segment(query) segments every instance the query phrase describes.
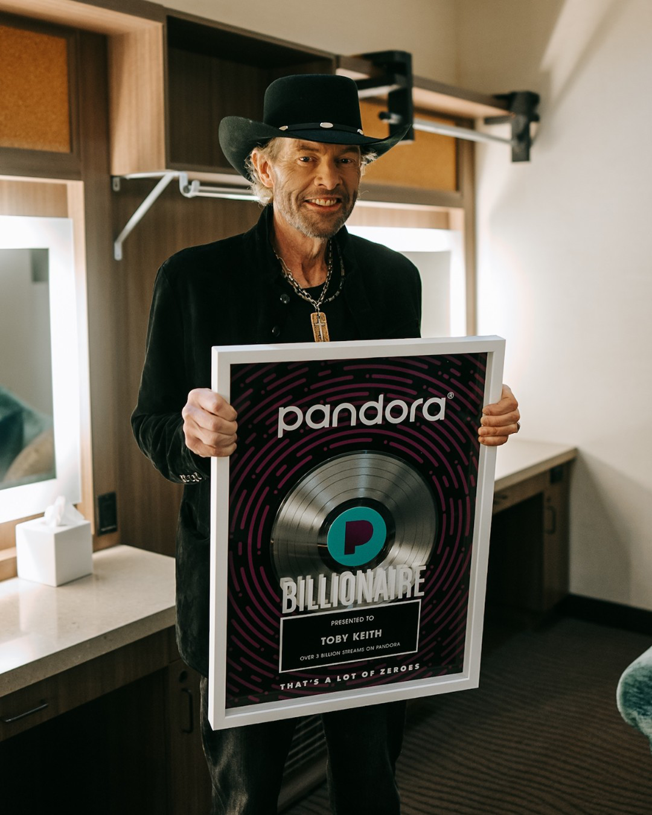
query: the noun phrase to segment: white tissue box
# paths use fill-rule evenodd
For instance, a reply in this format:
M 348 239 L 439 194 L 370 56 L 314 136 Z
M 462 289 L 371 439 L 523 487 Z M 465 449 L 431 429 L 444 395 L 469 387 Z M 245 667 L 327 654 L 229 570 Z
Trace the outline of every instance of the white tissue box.
M 92 542 L 90 522 L 85 520 L 75 524 L 52 527 L 45 524 L 42 517 L 16 525 L 17 567 L 18 577 L 52 586 L 58 586 L 92 573 Z

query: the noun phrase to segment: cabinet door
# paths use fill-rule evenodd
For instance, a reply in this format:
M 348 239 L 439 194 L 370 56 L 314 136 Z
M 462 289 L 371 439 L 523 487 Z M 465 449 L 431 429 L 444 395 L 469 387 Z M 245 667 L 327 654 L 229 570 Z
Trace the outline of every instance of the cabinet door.
M 552 469 L 549 482 L 544 494 L 544 524 L 543 545 L 544 549 L 543 566 L 543 604 L 545 609 L 549 609 L 565 597 L 569 592 L 569 464 Z
M 163 714 L 165 699 L 165 672 L 158 671 L 7 739 L 0 746 L 0 760 L 2 784 L 0 810 L 8 815 L 58 812 L 104 815 L 167 815 L 165 722 Z M 62 703 L 53 698 L 52 710 L 61 709 Z
M 494 500 L 494 515 L 492 524 L 486 604 L 490 607 L 510 607 L 537 613 L 548 612 L 568 594 L 568 515 L 569 465 L 565 464 L 496 493 Z
M 210 780 L 201 744 L 199 674 L 187 667 L 181 659 L 171 664 L 167 670 L 168 692 L 168 738 L 168 815 L 205 815 L 210 811 L 211 793 Z

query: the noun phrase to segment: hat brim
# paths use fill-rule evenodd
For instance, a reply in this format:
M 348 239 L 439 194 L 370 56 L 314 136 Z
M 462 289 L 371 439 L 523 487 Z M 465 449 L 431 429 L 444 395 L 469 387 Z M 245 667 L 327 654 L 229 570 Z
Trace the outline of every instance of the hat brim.
M 262 145 L 274 138 L 289 138 L 331 144 L 356 145 L 363 147 L 372 147 L 377 156 L 381 156 L 397 144 L 407 133 L 410 128 L 409 124 L 397 134 L 383 139 L 370 138 L 355 132 L 334 129 L 294 130 L 290 132 L 281 130 L 276 127 L 242 117 L 230 116 L 221 120 L 219 127 L 219 139 L 221 148 L 230 164 L 243 176 L 251 180 L 245 166 L 246 160 L 254 148 Z

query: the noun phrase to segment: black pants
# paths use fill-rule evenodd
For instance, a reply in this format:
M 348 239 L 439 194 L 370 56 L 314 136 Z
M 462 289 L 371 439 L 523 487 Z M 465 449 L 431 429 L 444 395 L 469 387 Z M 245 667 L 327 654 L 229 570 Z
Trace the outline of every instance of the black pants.
M 405 716 L 405 702 L 393 703 L 327 713 L 322 716 L 328 751 L 328 779 L 332 811 L 336 815 L 400 815 L 400 799 L 394 776 L 396 762 L 401 748 Z M 297 719 L 257 724 L 217 731 L 212 730 L 207 718 L 207 679 L 201 678 L 202 734 L 204 751 L 211 776 L 213 791 L 212 815 L 276 815 L 284 765 Z

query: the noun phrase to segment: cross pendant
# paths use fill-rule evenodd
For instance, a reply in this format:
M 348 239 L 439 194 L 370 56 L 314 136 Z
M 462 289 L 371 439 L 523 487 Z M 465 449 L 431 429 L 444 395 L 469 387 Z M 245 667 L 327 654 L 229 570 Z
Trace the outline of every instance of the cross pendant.
M 326 315 L 321 312 L 315 312 L 311 314 L 311 320 L 314 338 L 315 342 L 329 342 L 330 340 Z

